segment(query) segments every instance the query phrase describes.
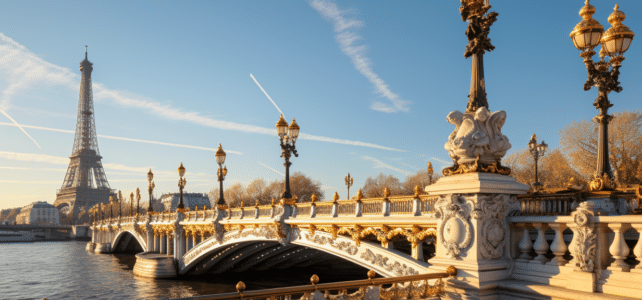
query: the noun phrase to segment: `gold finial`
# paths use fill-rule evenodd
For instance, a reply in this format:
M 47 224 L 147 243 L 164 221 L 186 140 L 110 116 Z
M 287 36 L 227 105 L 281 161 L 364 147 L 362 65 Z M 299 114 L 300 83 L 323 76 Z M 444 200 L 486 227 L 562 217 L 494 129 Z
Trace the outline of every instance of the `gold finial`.
M 369 279 L 371 280 L 375 278 L 376 274 L 374 270 L 369 270 L 367 273 L 368 280 Z
M 276 199 L 273 198 L 271 204 L 272 207 L 274 207 L 276 202 Z
M 390 194 L 390 191 L 387 186 L 384 190 L 384 197 L 387 198 L 388 198 Z
M 258 207 L 259 205 L 259 200 L 256 200 L 255 205 L 255 207 Z
M 237 291 L 241 294 L 242 297 L 242 292 L 246 289 L 246 285 L 241 281 L 239 281 L 236 286 Z
M 241 200 L 240 207 L 241 208 L 245 207 L 244 206 L 243 200 L 242 202 Z
M 338 192 L 335 191 L 334 195 L 333 196 L 333 202 L 335 203 L 339 200 L 340 196 L 339 196 Z
M 136 196 L 139 201 L 141 197 L 140 190 L 137 186 L 136 192 Z
M 356 197 L 357 199 L 357 201 L 361 201 L 363 197 L 363 195 L 361 189 L 358 189 Z
M 314 273 L 310 279 L 311 284 L 316 285 L 319 281 L 319 277 L 315 274 Z
M 286 120 L 284 118 L 283 114 L 281 114 L 279 119 L 276 124 L 277 128 L 279 126 L 288 126 L 288 124 Z
M 315 203 L 317 199 L 316 194 L 313 193 L 311 196 L 311 203 Z
M 447 267 L 446 272 L 450 277 L 453 277 L 457 275 L 457 269 L 453 266 L 451 265 Z M 588 0 L 587 1 L 588 3 Z
M 415 195 L 413 196 L 418 197 L 420 197 L 418 196 L 422 193 L 420 192 L 421 190 L 419 186 L 420 185 L 416 185 L 414 188 Z

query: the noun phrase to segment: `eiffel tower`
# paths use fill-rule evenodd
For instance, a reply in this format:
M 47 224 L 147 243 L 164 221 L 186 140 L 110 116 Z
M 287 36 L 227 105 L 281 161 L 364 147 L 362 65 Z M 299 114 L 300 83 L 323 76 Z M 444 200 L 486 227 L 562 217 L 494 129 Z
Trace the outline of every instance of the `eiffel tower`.
M 91 74 L 93 70 L 93 64 L 88 61 L 86 48 L 85 59 L 80 63 L 81 77 L 77 122 L 74 143 L 69 166 L 61 188 L 57 192 L 57 197 L 54 204 L 62 213 L 72 213 L 72 222 L 77 222 L 80 208 L 88 209 L 98 203 L 105 203 L 109 201 L 109 196 L 114 194 L 109 185 L 103 168 L 97 142 L 94 116 Z

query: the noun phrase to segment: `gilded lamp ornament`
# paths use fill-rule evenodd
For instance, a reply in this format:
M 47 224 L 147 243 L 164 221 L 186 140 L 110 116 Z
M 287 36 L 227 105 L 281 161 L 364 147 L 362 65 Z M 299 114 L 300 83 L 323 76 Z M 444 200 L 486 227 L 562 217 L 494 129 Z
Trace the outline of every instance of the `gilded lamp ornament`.
M 224 210 L 228 208 L 225 201 L 224 196 L 223 186 L 223 182 L 227 173 L 227 168 L 222 166 L 225 162 L 226 154 L 222 147 L 221 143 L 219 146 L 215 154 L 216 160 L 219 167 L 217 171 L 217 175 L 219 183 L 219 199 L 216 204 L 218 210 Z
M 450 135 L 448 141 L 444 146 L 455 164 L 442 170 L 445 176 L 474 172 L 498 173 L 505 175 L 510 174 L 510 169 L 501 165 L 501 159 L 511 147 L 507 137 L 502 134 L 501 130 L 506 119 L 506 114 L 503 110 L 490 113 L 486 96 L 483 60 L 483 56 L 486 51 L 491 51 L 495 48 L 490 42 L 489 34 L 491 25 L 496 21 L 498 13 L 488 11 L 492 7 L 482 0 L 461 0 L 460 10 L 463 21 L 469 21 L 466 33 L 469 42 L 466 47 L 465 58 L 472 57 L 471 85 L 468 104 L 465 112 L 453 111 L 447 117 L 447 121 L 457 127 Z
M 594 177 L 589 184 L 589 191 L 615 190 L 616 185 L 609 161 L 608 136 L 608 124 L 613 117 L 608 114 L 608 109 L 613 106 L 608 99 L 608 94 L 613 91 L 618 93 L 622 91 L 619 80 L 621 63 L 624 59 L 623 55 L 628 49 L 635 34 L 628 27 L 622 24 L 625 14 L 619 10 L 619 6 L 615 5 L 613 13 L 607 18 L 611 26 L 605 33 L 601 24 L 592 17 L 596 10 L 587 0 L 579 13 L 583 20 L 576 25 L 570 35 L 574 45 L 577 49 L 583 51 L 579 54 L 584 60 L 588 75 L 588 79 L 584 84 L 584 90 L 588 91 L 593 87 L 598 87 L 598 95 L 593 104 L 599 111 L 597 116 L 592 119 L 599 124 L 599 136 L 597 150 L 597 165 Z M 596 63 L 591 59 L 595 54 L 594 48 L 600 44 L 602 46 L 599 53 L 600 61 Z
M 182 161 L 178 169 L 178 173 L 180 177 L 179 180 L 178 184 L 180 196 L 179 194 L 179 202 L 177 206 L 177 211 L 180 212 L 184 212 L 185 208 L 183 202 L 183 190 L 186 184 L 186 179 L 184 178 L 183 177 L 185 173 L 185 169 L 182 163 Z
M 277 132 L 280 140 L 280 144 L 282 151 L 281 157 L 285 158 L 285 174 L 284 191 L 282 195 L 283 203 L 289 204 L 293 204 L 290 188 L 289 176 L 290 158 L 293 153 L 296 158 L 298 155 L 295 144 L 298 137 L 300 128 L 294 118 L 289 127 L 282 114 L 276 124 Z

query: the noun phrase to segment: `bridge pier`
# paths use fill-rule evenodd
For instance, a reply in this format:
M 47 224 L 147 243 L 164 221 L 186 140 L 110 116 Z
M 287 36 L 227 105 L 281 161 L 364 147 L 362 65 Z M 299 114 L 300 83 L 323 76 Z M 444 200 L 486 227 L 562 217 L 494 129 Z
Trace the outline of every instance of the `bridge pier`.
M 485 173 L 467 173 L 443 177 L 434 184 L 425 188 L 430 195 L 439 195 L 440 199 L 435 205 L 436 217 L 439 218 L 437 230 L 436 256 L 429 261 L 434 269 L 441 269 L 453 264 L 458 270 L 457 277 L 447 282 L 447 299 L 486 299 L 497 299 L 496 289 L 497 281 L 510 278 L 509 266 L 510 254 L 508 243 L 510 231 L 505 218 L 512 212 L 522 210 L 515 195 L 527 193 L 528 186 L 517 182 L 514 178 L 504 175 Z

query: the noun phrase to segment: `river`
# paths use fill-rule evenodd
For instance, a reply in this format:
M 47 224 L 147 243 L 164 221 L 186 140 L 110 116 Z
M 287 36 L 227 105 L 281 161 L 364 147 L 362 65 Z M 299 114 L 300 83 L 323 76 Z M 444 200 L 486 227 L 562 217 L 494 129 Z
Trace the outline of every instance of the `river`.
M 241 274 L 232 272 L 221 275 L 205 275 L 172 279 L 152 279 L 134 276 L 133 269 L 136 257 L 132 254 L 95 254 L 84 250 L 87 242 L 73 241 L 65 242 L 45 242 L 0 244 L 0 299 L 147 299 L 177 298 L 231 292 L 235 292 L 235 285 L 240 279 L 246 283 L 248 290 L 304 284 L 309 284 L 310 272 L 296 269 L 247 273 Z M 358 279 L 353 276 L 340 278 L 334 273 L 332 281 Z M 318 274 L 323 279 L 328 279 L 330 275 Z

